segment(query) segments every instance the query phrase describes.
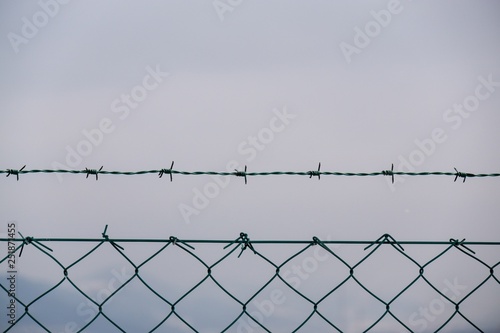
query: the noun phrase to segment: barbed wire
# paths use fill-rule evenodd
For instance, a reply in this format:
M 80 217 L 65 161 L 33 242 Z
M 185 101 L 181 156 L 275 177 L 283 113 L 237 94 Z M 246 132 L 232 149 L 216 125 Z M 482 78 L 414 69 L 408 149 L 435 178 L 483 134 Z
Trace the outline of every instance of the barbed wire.
M 98 180 L 98 175 L 123 175 L 128 176 L 150 174 L 157 174 L 160 179 L 167 173 L 170 177 L 170 181 L 173 181 L 173 174 L 186 175 L 205 175 L 228 176 L 243 177 L 247 185 L 247 177 L 258 176 L 279 176 L 283 175 L 317 177 L 319 181 L 322 175 L 327 176 L 367 177 L 372 176 L 390 176 L 393 184 L 395 175 L 408 176 L 453 176 L 455 182 L 459 177 L 465 182 L 466 178 L 481 177 L 500 177 L 500 173 L 475 173 L 461 172 L 454 168 L 455 172 L 437 171 L 410 172 L 400 171 L 394 171 L 394 165 L 392 165 L 390 170 L 386 170 L 371 172 L 349 172 L 327 171 L 321 171 L 321 163 L 319 163 L 317 170 L 301 171 L 281 171 L 259 172 L 248 172 L 246 164 L 244 170 L 224 171 L 186 171 L 173 169 L 174 161 L 169 168 L 164 168 L 152 170 L 128 171 L 113 171 L 103 170 L 103 165 L 98 169 L 92 169 L 86 168 L 82 170 L 54 169 L 39 169 L 25 170 L 26 164 L 20 169 L 12 169 L 0 170 L 0 174 L 7 173 L 6 178 L 13 174 L 19 181 L 19 175 L 34 173 L 32 174 L 42 173 L 49 174 L 53 173 L 58 174 L 85 174 L 87 179 L 91 175 L 95 175 L 95 179 Z
M 225 317 L 224 322 L 218 331 L 225 332 L 232 330 L 243 320 L 251 322 L 253 326 L 268 332 L 273 330 L 249 309 L 249 305 L 272 283 L 278 283 L 299 297 L 295 302 L 305 302 L 311 307 L 301 316 L 295 314 L 293 320 L 293 332 L 308 330 L 304 327 L 313 317 L 321 320 L 336 332 L 343 332 L 342 324 L 333 318 L 330 307 L 325 305 L 327 299 L 349 281 L 369 294 L 372 299 L 381 306 L 378 310 L 381 314 L 376 316 L 373 322 L 366 322 L 365 332 L 372 331 L 385 317 L 395 319 L 395 324 L 409 332 L 421 331 L 413 328 L 410 323 L 400 318 L 401 314 L 396 309 L 396 302 L 405 292 L 419 281 L 429 286 L 444 304 L 450 304 L 454 310 L 446 315 L 436 332 L 444 328 L 456 317 L 464 319 L 470 330 L 481 332 L 485 329 L 484 315 L 474 319 L 469 307 L 463 307 L 475 292 L 489 281 L 496 286 L 500 286 L 500 280 L 495 274 L 495 270 L 500 265 L 500 261 L 489 264 L 477 257 L 476 252 L 469 246 L 500 246 L 500 242 L 474 242 L 452 238 L 447 241 L 398 241 L 386 233 L 374 241 L 338 240 L 321 240 L 317 237 L 307 240 L 251 240 L 247 233 L 241 232 L 237 238 L 232 240 L 188 239 L 180 239 L 174 236 L 163 239 L 113 238 L 109 237 L 106 226 L 100 238 L 48 238 L 26 237 L 19 233 L 20 238 L 0 238 L 0 242 L 20 242 L 10 254 L 1 260 L 0 265 L 19 251 L 20 256 L 25 246 L 33 245 L 33 249 L 23 251 L 26 257 L 38 251 L 56 264 L 64 276 L 49 289 L 27 299 L 17 294 L 9 296 L 19 304 L 20 316 L 3 331 L 13 331 L 21 324 L 30 318 L 38 327 L 46 332 L 51 332 L 52 321 L 37 315 L 33 305 L 47 299 L 47 296 L 66 281 L 95 308 L 95 315 L 76 328 L 80 333 L 95 328 L 93 324 L 100 318 L 122 332 L 126 332 L 122 318 L 109 314 L 109 300 L 127 285 L 135 282 L 143 285 L 160 301 L 165 303 L 165 307 L 154 309 L 162 316 L 156 316 L 156 322 L 150 323 L 148 331 L 153 332 L 165 329 L 166 325 L 177 318 L 186 329 L 195 332 L 203 331 L 205 317 L 198 320 L 191 315 L 185 316 L 179 311 L 180 305 L 185 303 L 186 297 L 203 285 L 212 282 L 215 288 L 231 298 L 239 309 L 235 317 Z M 99 301 L 94 299 L 86 293 L 73 268 L 104 245 L 110 244 L 110 250 L 119 253 L 131 267 L 134 273 L 105 298 Z M 205 272 L 194 280 L 194 284 L 179 297 L 167 296 L 152 287 L 143 273 L 144 266 L 152 262 L 154 258 L 171 246 L 178 248 L 182 252 L 168 252 L 170 256 L 185 252 L 204 268 Z M 382 246 L 391 246 L 402 259 L 414 266 L 414 276 L 395 296 L 387 298 L 366 286 L 367 280 L 359 277 L 359 268 Z M 326 255 L 345 268 L 344 272 L 337 269 L 334 274 L 339 276 L 341 282 L 331 282 L 325 294 L 318 298 L 310 295 L 288 281 L 284 269 L 292 260 L 318 246 L 324 250 Z M 473 260 L 483 268 L 484 277 L 461 297 L 446 295 L 444 291 L 437 288 L 425 274 L 429 270 L 429 266 L 450 251 L 460 251 L 465 261 Z M 259 275 L 268 275 L 263 286 L 246 298 L 238 297 L 221 284 L 222 273 L 219 265 L 236 252 L 239 258 L 247 251 L 270 267 L 268 271 L 263 268 Z M 81 242 L 92 242 L 97 243 L 87 252 L 65 265 L 58 259 L 56 253 L 46 243 L 63 242 L 70 244 Z M 423 245 L 445 245 L 429 260 L 421 264 L 409 255 L 403 246 L 404 244 Z M 330 244 L 368 245 L 364 248 L 366 254 L 354 263 L 350 263 Z M 209 262 L 201 258 L 199 251 L 194 246 L 201 243 L 213 244 L 218 243 L 224 244 L 223 250 L 227 250 L 220 258 L 216 258 Z M 275 249 L 258 245 L 263 244 L 280 246 L 291 244 L 304 245 L 298 250 L 294 250 L 278 263 L 268 259 Z M 127 243 L 144 244 L 144 249 L 153 252 L 139 263 L 134 262 L 127 253 Z M 9 289 L 1 279 L 0 290 L 9 294 Z M 153 249 L 148 244 L 160 243 L 160 249 Z M 494 298 L 493 292 L 488 294 Z M 138 249 L 135 245 L 133 252 Z

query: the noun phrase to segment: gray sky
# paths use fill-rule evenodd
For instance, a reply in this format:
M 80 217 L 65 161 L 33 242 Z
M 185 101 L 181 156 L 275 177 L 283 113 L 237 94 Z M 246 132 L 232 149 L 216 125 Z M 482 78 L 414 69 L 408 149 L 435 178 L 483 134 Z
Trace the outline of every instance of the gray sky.
M 495 1 L 373 1 L 367 2 L 331 1 L 69 1 L 45 1 L 1 2 L 0 10 L 0 111 L 0 137 L 1 169 L 37 168 L 98 169 L 127 171 L 166 168 L 175 160 L 174 169 L 224 171 L 248 167 L 248 171 L 313 171 L 321 161 L 323 171 L 369 172 L 390 169 L 393 162 L 397 171 L 455 171 L 482 173 L 499 172 L 500 71 L 499 4 Z M 101 175 L 98 182 L 80 175 L 29 174 L 3 179 L 0 189 L 1 233 L 9 221 L 16 221 L 22 234 L 43 237 L 99 237 L 106 223 L 110 237 L 143 238 L 235 239 L 242 230 L 253 239 L 327 239 L 374 240 L 386 232 L 401 240 L 446 240 L 456 238 L 478 241 L 499 241 L 499 178 L 472 178 L 454 183 L 452 177 L 397 177 L 393 186 L 389 177 L 324 177 L 320 180 L 294 176 L 249 177 L 247 186 L 241 178 L 174 175 L 173 182 L 152 174 L 132 177 Z M 94 278 L 106 285 L 112 268 L 121 269 L 121 263 L 101 261 L 83 285 Z M 27 268 L 22 280 L 34 284 L 50 284 L 50 274 L 36 281 Z M 438 281 L 475 278 L 469 271 L 464 278 L 458 272 L 440 275 Z M 484 314 L 485 327 L 500 327 L 499 319 Z M 483 250 L 490 264 L 499 261 L 492 251 Z M 68 258 L 84 249 L 60 249 Z M 406 303 L 401 306 L 411 313 L 419 306 Z M 359 257 L 361 249 L 352 249 L 345 254 Z M 280 308 L 291 312 L 291 300 Z M 325 266 L 312 275 L 320 277 Z M 451 259 L 458 264 L 461 256 Z M 195 306 L 191 317 L 199 312 Z M 344 328 L 353 332 L 360 328 Z

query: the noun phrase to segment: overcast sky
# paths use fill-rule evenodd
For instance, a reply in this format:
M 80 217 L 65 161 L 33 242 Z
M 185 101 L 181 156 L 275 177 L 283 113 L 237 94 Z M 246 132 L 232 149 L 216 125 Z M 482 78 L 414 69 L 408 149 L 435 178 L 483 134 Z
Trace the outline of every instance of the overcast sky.
M 314 171 L 321 161 L 321 171 L 372 172 L 390 169 L 393 162 L 396 171 L 435 171 L 485 173 L 500 172 L 500 134 L 498 130 L 500 98 L 500 4 L 495 1 L 261 1 L 216 0 L 212 1 L 66 1 L 45 0 L 39 1 L 3 1 L 0 5 L 0 169 L 98 169 L 128 171 L 169 168 L 173 160 L 175 170 L 231 171 L 247 167 L 249 171 Z M 242 178 L 174 175 L 172 180 L 152 174 L 131 177 L 100 174 L 98 181 L 84 175 L 22 174 L 18 182 L 13 176 L 0 180 L 1 233 L 12 220 L 26 237 L 100 237 L 106 223 L 110 237 L 135 238 L 235 239 L 243 230 L 252 239 L 311 239 L 374 240 L 386 232 L 400 240 L 444 240 L 499 241 L 500 178 L 468 178 L 464 183 L 449 176 L 397 177 L 392 185 L 389 177 L 348 177 L 322 176 L 320 180 L 294 176 L 249 177 L 247 186 Z M 123 263 L 99 261 L 91 278 L 106 284 Z M 25 290 L 54 281 L 50 275 L 37 279 L 25 267 Z M 438 283 L 475 277 L 470 271 L 466 278 L 455 272 L 438 276 Z M 485 329 L 500 327 L 497 317 L 483 313 Z M 192 319 L 203 329 L 203 312 L 193 307 Z M 60 249 L 69 258 L 89 246 Z M 488 264 L 498 263 L 498 257 L 484 249 Z M 483 300 L 498 309 L 498 297 Z M 410 314 L 418 309 L 418 305 L 403 304 Z M 345 323 L 344 330 L 355 332 L 361 328 Z M 320 278 L 328 269 L 320 267 L 313 275 Z M 351 249 L 359 259 L 363 248 Z M 218 331 L 222 327 L 214 325 L 205 331 Z M 456 330 L 469 326 L 459 321 Z M 458 256 L 451 261 L 463 266 Z M 282 247 L 279 253 L 294 253 Z M 294 307 L 290 300 L 282 308 Z

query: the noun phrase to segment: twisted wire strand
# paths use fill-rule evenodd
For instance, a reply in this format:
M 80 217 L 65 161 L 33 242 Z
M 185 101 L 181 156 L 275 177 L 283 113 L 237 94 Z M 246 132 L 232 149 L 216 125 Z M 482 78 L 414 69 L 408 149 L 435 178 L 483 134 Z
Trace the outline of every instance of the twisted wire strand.
M 37 169 L 25 170 L 25 166 L 19 170 L 13 169 L 0 170 L 0 174 L 15 175 L 18 181 L 21 174 L 40 174 L 38 173 L 49 174 L 53 173 L 60 174 L 86 174 L 88 179 L 88 175 L 95 175 L 98 181 L 98 175 L 120 175 L 129 176 L 149 174 L 157 174 L 161 178 L 165 173 L 170 175 L 172 181 L 172 175 L 192 175 L 196 176 L 201 175 L 227 176 L 244 177 L 246 183 L 246 177 L 255 176 L 281 176 L 285 175 L 292 176 L 306 176 L 310 178 L 313 176 L 320 178 L 320 176 L 335 176 L 358 177 L 387 176 L 391 176 L 394 183 L 394 175 L 403 176 L 450 176 L 455 177 L 455 181 L 461 177 L 465 183 L 466 178 L 483 177 L 500 177 L 500 173 L 471 173 L 461 172 L 455 169 L 455 172 L 447 171 L 433 171 L 411 172 L 400 171 L 386 170 L 371 172 L 355 172 L 323 171 L 318 170 L 310 171 L 274 171 L 252 172 L 245 171 L 241 171 L 235 170 L 234 172 L 226 171 L 191 171 L 168 169 L 163 168 L 161 169 L 130 171 L 114 171 L 98 169 L 70 170 L 68 169 Z

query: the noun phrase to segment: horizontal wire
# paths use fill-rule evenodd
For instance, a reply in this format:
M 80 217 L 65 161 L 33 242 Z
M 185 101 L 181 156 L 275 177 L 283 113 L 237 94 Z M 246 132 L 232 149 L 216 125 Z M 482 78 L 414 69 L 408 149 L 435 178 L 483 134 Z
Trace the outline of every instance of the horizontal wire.
M 44 242 L 114 242 L 118 242 L 122 243 L 126 242 L 133 243 L 162 243 L 171 242 L 171 239 L 167 238 L 163 239 L 157 239 L 121 238 L 110 238 L 106 239 L 100 238 L 39 238 L 31 237 L 31 241 Z M 382 244 L 395 245 L 399 244 L 412 245 L 450 245 L 450 241 L 385 241 L 379 243 Z M 312 240 L 252 240 L 251 243 L 262 244 L 310 244 Z M 221 244 L 236 243 L 243 242 L 239 240 L 226 240 L 194 239 L 178 239 L 185 243 L 202 243 L 211 244 L 216 243 Z M 322 243 L 329 244 L 345 244 L 360 245 L 373 244 L 374 240 L 322 240 Z M 481 241 L 465 241 L 460 244 L 467 245 L 500 245 L 500 241 L 495 242 Z M 24 238 L 0 238 L 0 242 L 8 241 L 15 242 L 22 242 Z
M 40 173 L 48 174 L 52 173 L 63 174 L 78 174 L 95 175 L 97 180 L 98 175 L 123 175 L 128 176 L 148 174 L 157 174 L 161 177 L 165 173 L 171 176 L 175 174 L 182 175 L 205 175 L 228 176 L 244 177 L 251 176 L 277 176 L 284 175 L 316 177 L 325 176 L 369 177 L 372 176 L 391 176 L 394 183 L 394 175 L 409 176 L 451 176 L 455 177 L 455 182 L 459 177 L 464 179 L 475 177 L 500 177 L 500 173 L 470 173 L 460 172 L 455 169 L 455 172 L 437 171 L 410 172 L 400 171 L 387 170 L 372 172 L 349 172 L 327 171 L 311 171 L 276 171 L 254 172 L 241 171 L 235 170 L 234 172 L 226 171 L 188 171 L 169 169 L 143 170 L 135 171 L 111 171 L 99 169 L 70 170 L 64 169 L 40 169 L 24 170 L 24 167 L 19 170 L 12 169 L 0 170 L 0 174 L 15 175 L 19 179 L 19 174 L 27 174 L 31 173 L 35 174 Z

